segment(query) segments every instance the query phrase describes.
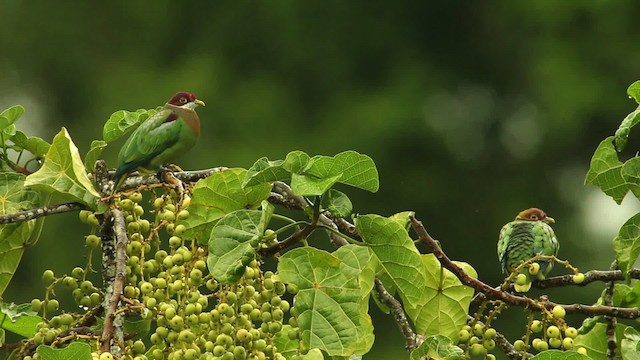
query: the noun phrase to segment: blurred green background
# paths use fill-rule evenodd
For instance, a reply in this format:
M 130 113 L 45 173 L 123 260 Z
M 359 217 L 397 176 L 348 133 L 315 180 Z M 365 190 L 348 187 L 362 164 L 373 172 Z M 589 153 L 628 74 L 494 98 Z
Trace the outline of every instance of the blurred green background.
M 390 214 L 413 209 L 451 258 L 472 263 L 485 283 L 498 284 L 502 279 L 495 253 L 498 229 L 524 208 L 539 206 L 557 220 L 555 230 L 562 244 L 559 255 L 584 270 L 608 268 L 613 256 L 611 241 L 620 225 L 640 207 L 632 196 L 619 206 L 583 181 L 593 150 L 636 105 L 624 94 L 628 85 L 639 78 L 638 40 L 640 1 L 615 1 L 293 1 L 117 2 L 3 1 L 0 5 L 0 109 L 19 103 L 28 109 L 18 128 L 50 140 L 64 125 L 84 155 L 92 139 L 101 138 L 103 123 L 113 111 L 161 106 L 177 90 L 193 91 L 208 104 L 199 110 L 204 133 L 197 147 L 177 163 L 189 170 L 216 166 L 247 167 L 263 155 L 277 160 L 293 149 L 329 156 L 349 148 L 372 156 L 380 172 L 381 188 L 377 195 L 349 189 L 357 213 Z M 20 302 L 42 295 L 40 276 L 47 267 L 62 275 L 83 260 L 85 229 L 73 213 L 48 218 L 40 243 L 28 250 L 4 300 Z M 373 314 L 377 341 L 368 359 L 405 356 L 404 343 L 391 319 L 375 309 Z M 592 303 L 602 287 L 596 283 L 585 288 L 547 291 L 556 301 Z M 522 310 L 512 310 L 495 326 L 512 340 L 523 334 Z M 120 143 L 104 153 L 112 168 Z M 581 317 L 569 317 L 576 327 Z

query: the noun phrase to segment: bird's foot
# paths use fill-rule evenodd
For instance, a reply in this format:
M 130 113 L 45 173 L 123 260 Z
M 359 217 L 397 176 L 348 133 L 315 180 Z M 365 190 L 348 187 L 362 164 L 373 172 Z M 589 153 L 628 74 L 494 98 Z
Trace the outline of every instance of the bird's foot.
M 168 184 L 176 190 L 182 199 L 184 191 L 184 186 L 181 180 L 180 180 L 173 175 L 173 171 L 166 167 L 162 167 L 158 173 L 158 178 Z

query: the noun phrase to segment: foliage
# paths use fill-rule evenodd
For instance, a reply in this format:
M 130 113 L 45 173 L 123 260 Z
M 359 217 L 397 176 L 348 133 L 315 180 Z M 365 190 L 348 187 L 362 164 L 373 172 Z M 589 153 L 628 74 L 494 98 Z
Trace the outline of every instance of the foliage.
M 522 268 L 534 273 L 537 257 L 521 263 L 498 289 L 483 283 L 470 263 L 451 261 L 410 210 L 390 216 L 353 213 L 354 206 L 347 193 L 350 187 L 375 193 L 379 190 L 378 168 L 369 156 L 348 150 L 334 156 L 312 155 L 293 150 L 281 160 L 258 159 L 249 169 L 222 168 L 204 172 L 196 179 L 165 183 L 153 175 L 134 179 L 113 195 L 102 186 L 110 177 L 101 170 L 101 151 L 153 114 L 156 110 L 118 111 L 104 125 L 103 139 L 94 140 L 84 160 L 64 127 L 50 142 L 18 132 L 15 124 L 25 110 L 17 105 L 0 113 L 0 208 L 3 221 L 0 226 L 0 290 L 4 292 L 27 246 L 35 244 L 45 215 L 81 209 L 78 220 L 89 227 L 85 240 L 88 262 L 59 275 L 50 270 L 43 272 L 44 296 L 26 304 L 1 304 L 2 343 L 6 330 L 25 339 L 13 347 L 12 358 L 130 359 L 286 359 L 355 358 L 368 354 L 375 340 L 369 305 L 371 296 L 382 310 L 392 314 L 405 338 L 411 359 L 495 359 L 496 346 L 511 358 L 558 359 L 605 359 L 609 350 L 608 340 L 615 342 L 622 360 L 636 358 L 640 335 L 635 327 L 613 322 L 612 318 L 636 318 L 640 287 L 614 283 L 622 279 L 614 270 L 599 277 L 607 283 L 597 306 L 556 304 L 542 297 L 538 300 L 513 294 L 510 287 Z M 604 140 L 595 152 L 585 182 L 597 186 L 619 203 L 628 191 L 640 195 L 637 155 L 623 162 L 620 157 L 640 112 L 640 107 L 624 120 L 615 135 Z M 633 216 L 621 229 L 614 241 L 617 265 L 626 279 L 638 277 L 633 265 L 640 254 L 639 216 Z M 528 319 L 522 339 L 504 339 L 491 324 L 508 307 L 522 307 Z M 570 271 L 567 276 L 537 281 L 534 286 L 572 286 L 598 280 L 595 273 L 585 275 L 567 261 L 545 256 Z M 57 295 L 69 291 L 80 311 L 62 311 Z M 569 310 L 587 315 L 580 329 L 573 328 L 564 317 Z M 89 274 L 101 268 L 104 284 L 96 287 Z M 101 252 L 102 266 L 92 264 L 92 252 Z M 639 99 L 637 82 L 629 88 L 629 96 Z M 266 270 L 271 262 L 277 263 L 275 271 Z M 327 242 L 336 248 L 323 251 Z

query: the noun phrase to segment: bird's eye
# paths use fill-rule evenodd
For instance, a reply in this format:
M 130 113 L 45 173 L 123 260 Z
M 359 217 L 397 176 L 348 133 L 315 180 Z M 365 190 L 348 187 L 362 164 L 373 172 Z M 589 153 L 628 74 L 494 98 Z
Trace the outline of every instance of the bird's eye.
M 533 214 L 534 215 L 532 215 L 529 217 L 533 220 L 538 220 L 538 216 Z
M 187 103 L 187 99 L 185 97 L 181 97 L 183 98 L 180 98 L 180 103 L 184 104 Z

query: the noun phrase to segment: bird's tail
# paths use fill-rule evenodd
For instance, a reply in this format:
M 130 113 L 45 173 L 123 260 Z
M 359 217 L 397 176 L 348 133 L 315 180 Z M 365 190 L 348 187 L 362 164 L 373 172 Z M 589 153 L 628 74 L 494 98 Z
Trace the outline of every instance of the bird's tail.
M 128 172 L 121 173 L 116 171 L 114 175 L 114 184 L 113 188 L 112 195 L 116 193 L 116 192 L 126 180 L 128 176 Z

